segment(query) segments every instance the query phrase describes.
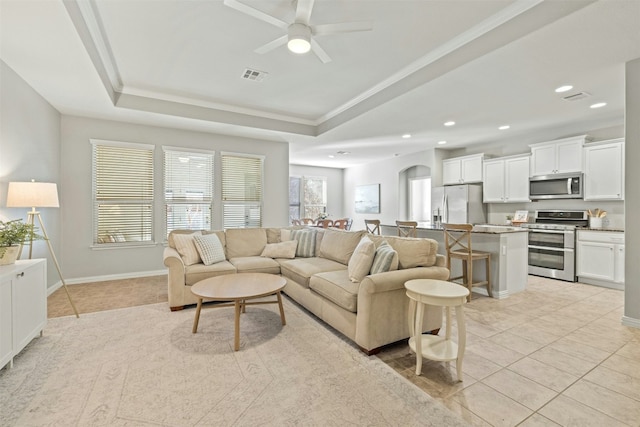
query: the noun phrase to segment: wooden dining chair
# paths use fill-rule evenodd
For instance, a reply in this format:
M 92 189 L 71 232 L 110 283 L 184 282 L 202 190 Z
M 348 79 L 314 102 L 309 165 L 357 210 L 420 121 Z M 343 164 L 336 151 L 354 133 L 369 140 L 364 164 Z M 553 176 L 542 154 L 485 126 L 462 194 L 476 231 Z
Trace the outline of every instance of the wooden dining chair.
M 323 228 L 328 228 L 333 226 L 333 220 L 329 219 L 321 219 L 323 220 L 318 220 L 316 224 L 317 226 L 321 226 Z
M 301 221 L 302 225 L 314 225 L 315 223 L 315 221 L 311 218 L 303 218 L 299 221 Z
M 346 229 L 347 231 L 351 230 L 351 229 L 353 222 L 353 218 L 347 218 L 347 222 Z
M 380 235 L 381 234 L 380 227 L 380 220 L 369 220 L 365 219 L 364 221 L 365 223 L 366 229 L 368 233 Z
M 302 223 L 300 219 L 292 219 L 292 225 L 302 225 Z
M 489 296 L 492 297 L 491 280 L 491 271 L 490 252 L 474 251 L 472 247 L 471 231 L 473 227 L 471 224 L 442 224 L 444 232 L 445 250 L 447 261 L 447 268 L 451 269 L 451 259 L 458 259 L 462 261 L 462 275 L 454 277 L 450 277 L 449 281 L 454 282 L 462 279 L 462 285 L 466 286 L 470 291 L 466 301 L 471 301 L 472 288 L 475 286 L 481 286 L 485 285 Z M 486 277 L 484 281 L 473 282 L 473 262 L 479 260 L 485 260 Z
M 345 230 L 347 229 L 348 219 L 344 218 L 342 219 L 337 219 L 333 221 L 332 227 L 341 229 Z
M 417 237 L 417 227 L 418 223 L 415 221 L 400 221 L 396 220 L 398 236 L 403 237 Z

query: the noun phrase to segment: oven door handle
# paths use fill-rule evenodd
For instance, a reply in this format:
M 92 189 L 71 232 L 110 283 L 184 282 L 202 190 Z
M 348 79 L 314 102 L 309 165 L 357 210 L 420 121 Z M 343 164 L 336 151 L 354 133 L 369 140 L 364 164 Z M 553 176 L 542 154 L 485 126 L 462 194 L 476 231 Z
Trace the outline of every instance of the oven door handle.
M 574 252 L 574 248 L 557 248 L 541 246 L 533 245 L 528 245 L 528 248 L 533 249 L 538 249 L 551 251 L 562 252 Z
M 561 230 L 545 230 L 533 229 L 529 229 L 529 231 L 534 233 L 553 234 L 564 234 L 568 233 L 571 234 L 575 233 L 573 231 Z

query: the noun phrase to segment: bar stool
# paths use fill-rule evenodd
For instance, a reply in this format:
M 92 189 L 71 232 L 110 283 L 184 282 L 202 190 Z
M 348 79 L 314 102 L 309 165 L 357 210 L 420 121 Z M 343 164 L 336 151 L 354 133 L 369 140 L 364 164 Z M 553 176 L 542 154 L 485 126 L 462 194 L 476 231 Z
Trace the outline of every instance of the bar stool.
M 481 286 L 485 284 L 489 297 L 492 297 L 491 278 L 491 264 L 489 252 L 476 251 L 472 250 L 471 235 L 471 231 L 473 227 L 471 224 L 441 224 L 444 230 L 445 250 L 447 261 L 447 268 L 452 269 L 451 264 L 451 259 L 458 259 L 462 261 L 462 276 L 450 277 L 448 281 L 453 282 L 462 279 L 462 284 L 468 288 L 469 292 L 468 301 L 471 301 L 471 294 L 473 286 Z M 473 262 L 479 260 L 485 260 L 485 269 L 486 271 L 485 280 L 477 282 L 473 282 Z
M 375 219 L 371 220 L 366 219 L 364 220 L 366 229 L 368 233 L 380 235 L 381 234 L 380 229 L 380 220 Z
M 418 223 L 415 221 L 402 221 L 396 220 L 397 229 L 398 233 L 398 236 L 403 237 L 417 237 L 417 227 Z
M 422 359 L 426 358 L 437 361 L 456 361 L 456 368 L 458 381 L 463 381 L 462 365 L 466 342 L 466 332 L 463 306 L 466 302 L 469 290 L 451 282 L 432 279 L 415 279 L 405 282 L 406 293 L 409 298 L 409 328 L 410 332 L 409 345 L 412 351 L 416 352 L 416 375 L 421 375 Z M 446 312 L 445 336 L 422 334 L 422 329 L 425 305 L 430 305 L 444 307 Z M 451 307 L 455 307 L 458 332 L 458 343 L 451 341 Z

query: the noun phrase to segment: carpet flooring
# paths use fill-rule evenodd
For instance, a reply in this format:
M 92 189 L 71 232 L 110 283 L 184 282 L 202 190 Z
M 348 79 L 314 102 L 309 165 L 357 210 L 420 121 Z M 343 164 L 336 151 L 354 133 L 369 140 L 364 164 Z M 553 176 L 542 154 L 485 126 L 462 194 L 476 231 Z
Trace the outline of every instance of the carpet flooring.
M 203 308 L 197 335 L 191 333 L 194 311 L 169 312 L 164 303 L 85 314 L 78 319 L 71 316 L 50 319 L 42 337 L 37 338 L 15 359 L 13 368 L 0 370 L 0 418 L 2 426 L 72 426 L 97 425 L 120 426 L 197 426 L 300 425 L 455 426 L 466 425 L 463 421 L 377 358 L 368 357 L 285 297 L 286 327 L 281 324 L 276 305 L 249 307 L 241 320 L 241 350 L 233 351 L 233 308 Z

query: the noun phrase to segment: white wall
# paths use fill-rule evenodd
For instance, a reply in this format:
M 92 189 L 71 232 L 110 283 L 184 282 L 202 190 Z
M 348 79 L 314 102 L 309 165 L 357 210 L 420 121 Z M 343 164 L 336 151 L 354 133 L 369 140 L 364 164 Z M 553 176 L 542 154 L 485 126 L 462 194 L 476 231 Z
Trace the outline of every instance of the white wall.
M 220 229 L 222 222 L 220 203 L 221 198 L 220 175 L 220 151 L 265 155 L 263 227 L 282 226 L 288 224 L 288 144 L 220 135 L 69 116 L 62 116 L 61 134 L 62 146 L 62 169 L 64 173 L 61 180 L 60 197 L 63 208 L 62 227 L 64 238 L 61 257 L 64 270 L 72 282 L 136 276 L 163 272 L 165 268 L 162 262 L 164 236 L 162 146 L 184 147 L 216 151 L 215 198 L 212 224 L 214 229 Z M 150 248 L 91 249 L 93 235 L 92 226 L 92 160 L 91 139 L 111 140 L 156 145 L 155 162 L 155 238 L 158 245 Z
M 8 183 L 14 181 L 29 181 L 33 179 L 40 182 L 49 182 L 60 183 L 60 114 L 9 67 L 0 60 L 0 219 L 5 221 L 21 218 L 26 221 L 28 208 L 6 208 L 6 199 Z M 60 230 L 60 216 L 63 209 L 51 208 L 40 208 L 41 217 L 57 257 L 60 258 L 61 235 Z M 60 279 L 44 241 L 35 241 L 33 248 L 33 258 L 47 258 L 48 268 L 47 276 L 48 286 L 53 287 Z M 27 247 L 23 251 L 23 259 L 29 256 Z
M 380 219 L 383 224 L 395 224 L 395 220 L 404 220 L 407 214 L 401 206 L 405 206 L 406 202 L 400 187 L 406 184 L 401 182 L 400 173 L 414 166 L 423 166 L 431 169 L 432 176 L 436 176 L 434 170 L 440 171 L 440 166 L 436 163 L 440 156 L 434 149 L 389 159 L 356 167 L 345 169 L 344 174 L 344 187 L 345 215 L 354 218 L 352 230 L 365 229 L 364 219 Z M 377 214 L 356 214 L 354 203 L 356 185 L 380 184 L 380 202 L 381 212 Z
M 625 245 L 625 306 L 623 322 L 628 325 L 640 328 L 640 274 L 640 229 L 636 223 L 640 209 L 640 193 L 636 186 L 640 179 L 640 169 L 637 162 L 640 158 L 640 57 L 626 64 L 626 78 L 625 139 L 626 160 L 625 169 L 626 195 L 625 208 L 626 212 Z
M 344 181 L 343 174 L 343 169 L 318 167 L 299 165 L 289 165 L 289 172 L 290 176 L 327 177 L 327 211 L 330 219 L 338 219 L 350 216 L 344 210 L 343 196 Z

